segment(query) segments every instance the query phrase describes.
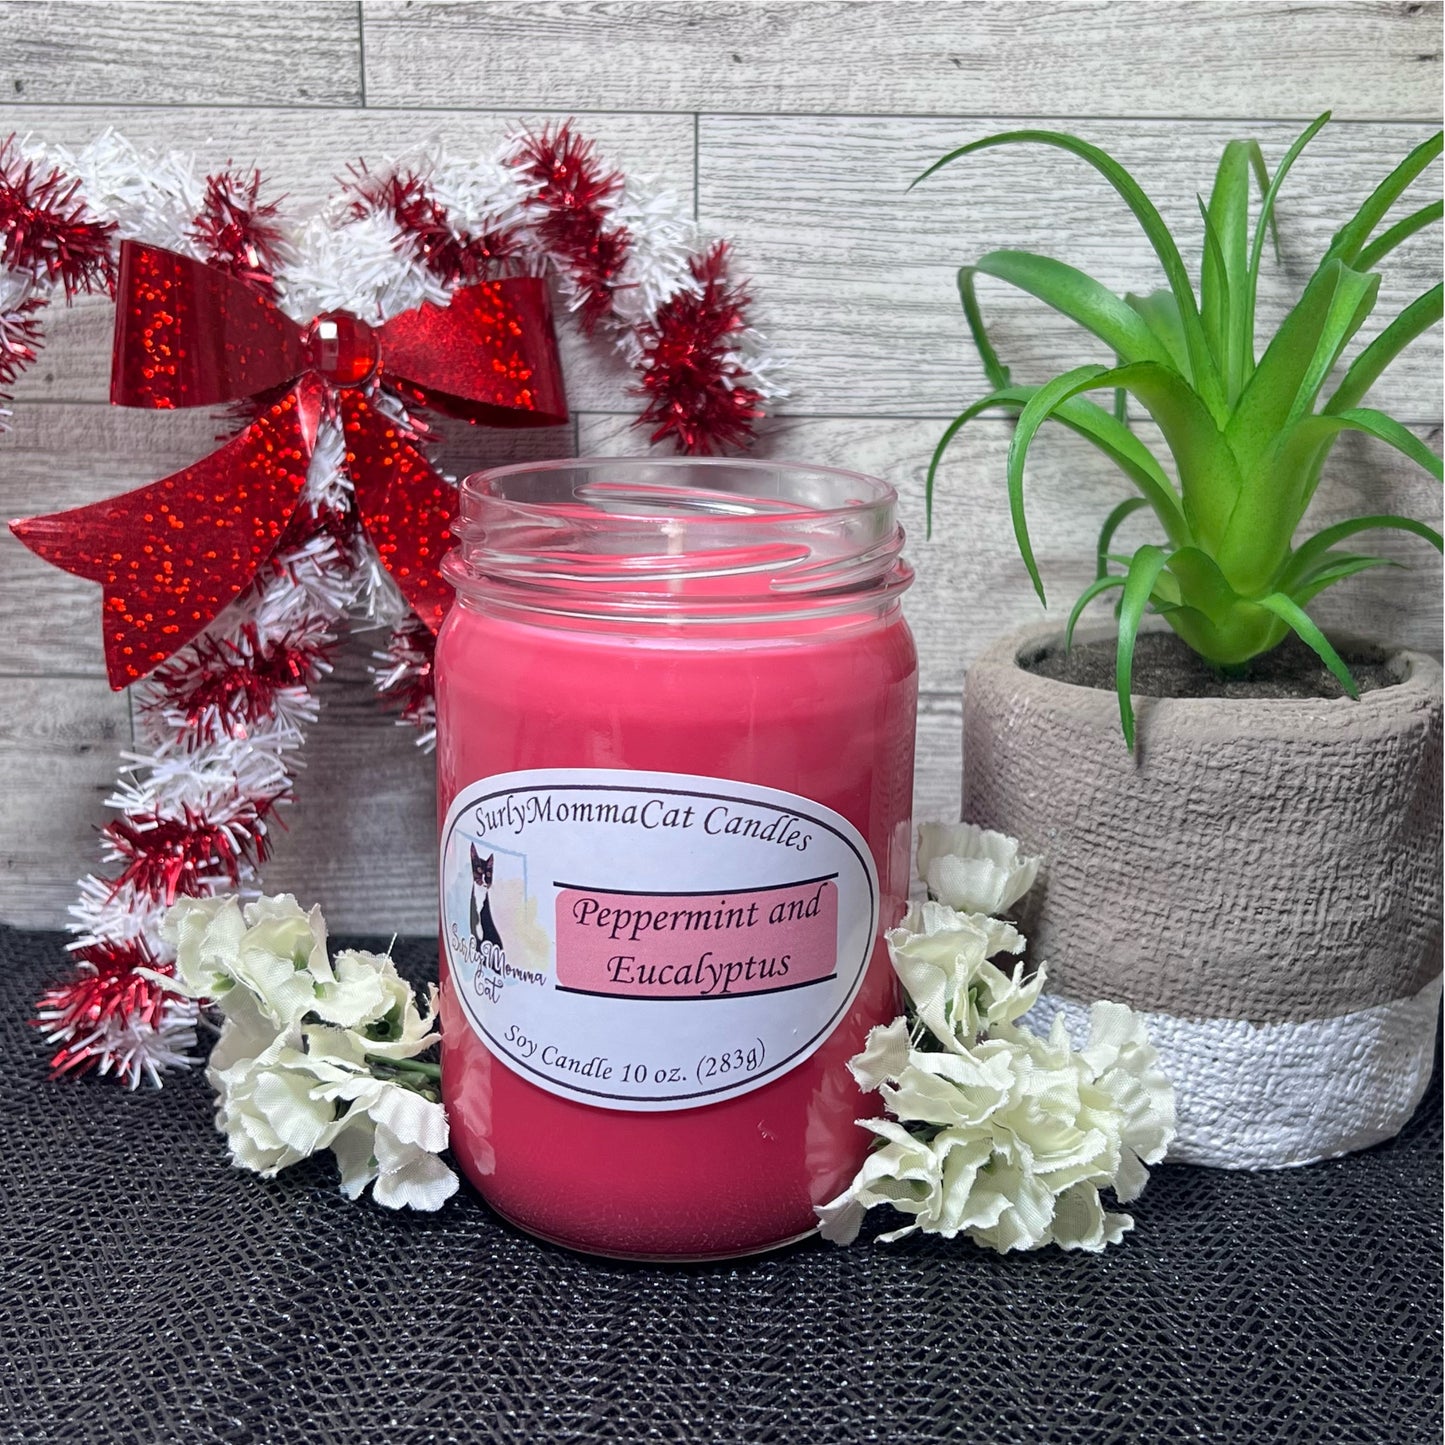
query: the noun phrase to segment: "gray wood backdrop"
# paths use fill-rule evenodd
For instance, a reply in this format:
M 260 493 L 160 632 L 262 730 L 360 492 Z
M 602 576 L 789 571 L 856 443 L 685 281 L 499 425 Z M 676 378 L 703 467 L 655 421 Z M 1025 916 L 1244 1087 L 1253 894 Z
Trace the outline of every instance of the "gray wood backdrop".
M 109 124 L 143 144 L 189 147 L 209 161 L 260 165 L 299 202 L 320 199 L 349 158 L 398 152 L 435 135 L 460 149 L 487 146 L 510 124 L 576 116 L 617 165 L 682 191 L 755 279 L 758 321 L 791 359 L 791 395 L 762 440 L 765 453 L 853 467 L 892 478 L 901 493 L 920 579 L 909 606 L 923 656 L 917 813 L 938 816 L 957 810 L 961 681 L 971 658 L 998 633 L 1039 615 L 1009 530 L 1003 480 L 1006 423 L 981 423 L 952 453 L 942 478 L 934 541 L 922 541 L 922 485 L 927 459 L 947 419 L 984 387 L 957 308 L 952 275 L 960 262 L 999 244 L 1054 252 L 1120 288 L 1161 284 L 1141 233 L 1115 195 L 1079 161 L 1031 147 L 972 159 L 908 194 L 907 182 L 948 148 L 1015 121 L 1074 130 L 1106 145 L 1134 168 L 1190 248 L 1200 241 L 1196 199 L 1226 138 L 1255 134 L 1273 164 L 1306 119 L 1329 107 L 1336 118 L 1298 164 L 1280 207 L 1284 257 L 1269 279 L 1260 320 L 1272 321 L 1338 223 L 1392 163 L 1440 122 L 1441 5 L 1364 0 L 1054 0 L 1050 3 L 717 3 L 431 3 L 0 3 L 0 127 L 78 145 Z M 103 676 L 96 589 L 43 566 L 5 534 L 0 547 L 0 918 L 56 926 L 96 855 L 94 836 L 131 724 L 126 695 L 110 693 Z M 324 711 L 267 885 L 323 902 L 335 927 L 422 930 L 432 927 L 432 764 L 374 709 L 364 670 L 371 639 L 356 638 L 324 690 Z M 55 317 L 44 356 L 18 389 L 12 430 L 0 440 L 0 509 L 6 517 L 86 502 L 156 478 L 208 451 L 215 427 L 205 415 L 124 413 L 106 406 L 109 307 L 90 301 Z M 1085 445 L 1062 434 L 1037 447 L 1030 484 L 1036 545 L 1057 606 L 1086 581 L 1097 521 L 1126 487 Z M 618 367 L 566 339 L 572 425 L 519 443 L 474 431 L 450 443 L 445 461 L 458 472 L 505 456 L 641 450 Z M 1414 569 L 1355 578 L 1319 605 L 1321 620 L 1439 651 L 1442 579 L 1434 554 L 1408 539 L 1393 547 Z M 1439 520 L 1440 489 L 1380 445 L 1342 445 L 1317 507 L 1320 520 L 1359 510 L 1396 510 Z M 1024 298 L 985 288 L 1000 347 L 1022 380 L 1094 358 L 1086 338 Z M 1379 403 L 1440 446 L 1441 346 L 1438 331 L 1416 345 L 1376 394 Z M 1386 319 L 1436 279 L 1439 229 L 1403 249 L 1390 269 L 1379 312 Z

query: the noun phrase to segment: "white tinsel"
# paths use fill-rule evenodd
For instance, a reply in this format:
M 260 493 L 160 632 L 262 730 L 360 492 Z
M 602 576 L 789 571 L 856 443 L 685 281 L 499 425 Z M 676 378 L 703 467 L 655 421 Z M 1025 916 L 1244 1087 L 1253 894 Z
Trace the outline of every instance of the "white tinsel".
M 192 1053 L 197 1043 L 198 1005 L 190 999 L 170 998 L 163 1005 L 155 1026 L 138 1018 L 113 1015 L 90 1033 L 74 1040 L 65 1022 L 66 1010 L 61 1007 L 41 1007 L 35 1016 L 45 1040 L 81 1049 L 96 1048 L 99 1055 L 98 1074 L 113 1074 L 134 1091 L 144 1076 L 156 1087 L 161 1087 L 161 1071 L 190 1068 L 197 1062 Z M 83 961 L 76 966 L 81 970 L 95 972 L 94 965 Z
M 68 910 L 74 920 L 70 928 L 77 936 L 70 947 L 77 948 L 104 942 L 123 944 L 144 940 L 149 943 L 157 958 L 164 960 L 171 956 L 160 939 L 160 925 L 168 905 L 126 883 L 118 887 L 110 880 L 100 878 L 92 874 L 79 881 L 79 899 Z
M 81 183 L 81 193 L 91 214 L 98 220 L 115 222 L 119 239 L 138 239 L 204 260 L 204 252 L 191 233 L 205 196 L 205 175 L 197 175 L 194 157 L 178 151 L 162 152 L 141 150 L 110 127 L 94 140 L 75 152 L 63 146 L 45 147 L 26 146 L 26 150 Z
M 464 235 L 477 236 L 491 232 L 526 230 L 529 220 L 526 202 L 541 186 L 527 178 L 515 167 L 503 164 L 502 152 L 465 162 L 434 146 L 416 168 L 425 177 L 434 199 L 447 214 L 453 235 L 459 239 Z
M 19 308 L 34 295 L 46 288 L 30 272 L 0 268 L 0 325 L 9 320 L 11 324 L 20 317 Z
M 755 328 L 747 327 L 736 335 L 734 348 L 728 353 L 728 359 L 741 368 L 745 374 L 733 384 L 747 386 L 757 391 L 766 404 L 788 397 L 790 391 L 777 380 L 777 374 L 787 370 L 787 359 L 774 351 L 763 336 Z
M 161 1071 L 194 1067 L 199 1007 L 191 1000 L 166 1000 L 156 1027 L 138 1019 L 114 1016 L 82 1042 L 82 1046 L 101 1044 L 101 1061 L 97 1070 L 102 1076 L 112 1073 L 134 1090 L 145 1076 L 154 1087 L 161 1087 Z
M 611 213 L 612 224 L 626 228 L 632 243 L 613 298 L 613 312 L 628 328 L 635 328 L 651 320 L 663 304 L 679 292 L 699 289 L 688 265 L 699 249 L 699 231 L 689 206 L 673 192 L 655 189 L 652 180 L 627 178 Z M 639 353 L 635 340 L 630 340 L 633 351 Z
M 412 245 L 390 216 L 375 211 L 354 218 L 325 212 L 312 216 L 301 228 L 295 240 L 293 257 L 277 279 L 283 310 L 303 324 L 321 312 L 347 310 L 374 325 L 429 301 L 444 306 L 450 294 L 419 259 Z

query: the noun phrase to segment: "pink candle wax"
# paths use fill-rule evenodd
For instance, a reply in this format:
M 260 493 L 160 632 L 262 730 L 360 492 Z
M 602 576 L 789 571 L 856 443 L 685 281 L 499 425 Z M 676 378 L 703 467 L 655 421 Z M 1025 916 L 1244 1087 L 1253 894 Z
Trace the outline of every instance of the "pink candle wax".
M 530 1231 L 581 1250 L 628 1257 L 701 1258 L 753 1252 L 802 1236 L 860 1165 L 870 1138 L 853 1120 L 874 1111 L 845 1068 L 871 1027 L 895 1017 L 899 1000 L 880 934 L 901 914 L 908 874 L 917 657 L 898 600 L 909 579 L 888 487 L 847 473 L 749 463 L 583 461 L 484 473 L 465 485 L 461 547 L 448 564 L 460 594 L 438 641 L 436 668 L 442 860 L 442 1084 L 459 1165 L 495 1209 Z

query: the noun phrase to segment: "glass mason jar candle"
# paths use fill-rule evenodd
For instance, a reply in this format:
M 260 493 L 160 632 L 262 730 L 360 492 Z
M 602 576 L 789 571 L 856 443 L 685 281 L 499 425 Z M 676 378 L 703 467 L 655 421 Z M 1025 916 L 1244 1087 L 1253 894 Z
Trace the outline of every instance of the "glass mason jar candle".
M 871 1027 L 896 1017 L 899 1001 L 881 933 L 901 917 L 908 888 L 917 665 L 900 598 L 910 581 L 891 487 L 873 478 L 822 468 L 733 460 L 584 459 L 483 471 L 464 482 L 458 546 L 445 565 L 459 596 L 438 637 L 435 669 L 441 828 L 442 1085 L 455 1157 L 495 1210 L 533 1234 L 590 1253 L 653 1259 L 700 1259 L 754 1253 L 804 1236 L 859 1167 L 871 1137 L 853 1121 L 877 1110 L 846 1069 Z

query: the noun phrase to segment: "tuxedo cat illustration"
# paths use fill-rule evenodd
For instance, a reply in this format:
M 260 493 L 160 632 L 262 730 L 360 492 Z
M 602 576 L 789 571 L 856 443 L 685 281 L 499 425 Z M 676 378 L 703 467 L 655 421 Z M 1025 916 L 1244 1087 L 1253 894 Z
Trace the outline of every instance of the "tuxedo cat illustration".
M 491 912 L 489 893 L 494 874 L 494 855 L 490 854 L 483 860 L 474 843 L 471 847 L 471 860 L 473 888 L 470 912 L 471 933 L 477 945 L 481 958 L 497 957 L 504 953 L 504 946 Z

